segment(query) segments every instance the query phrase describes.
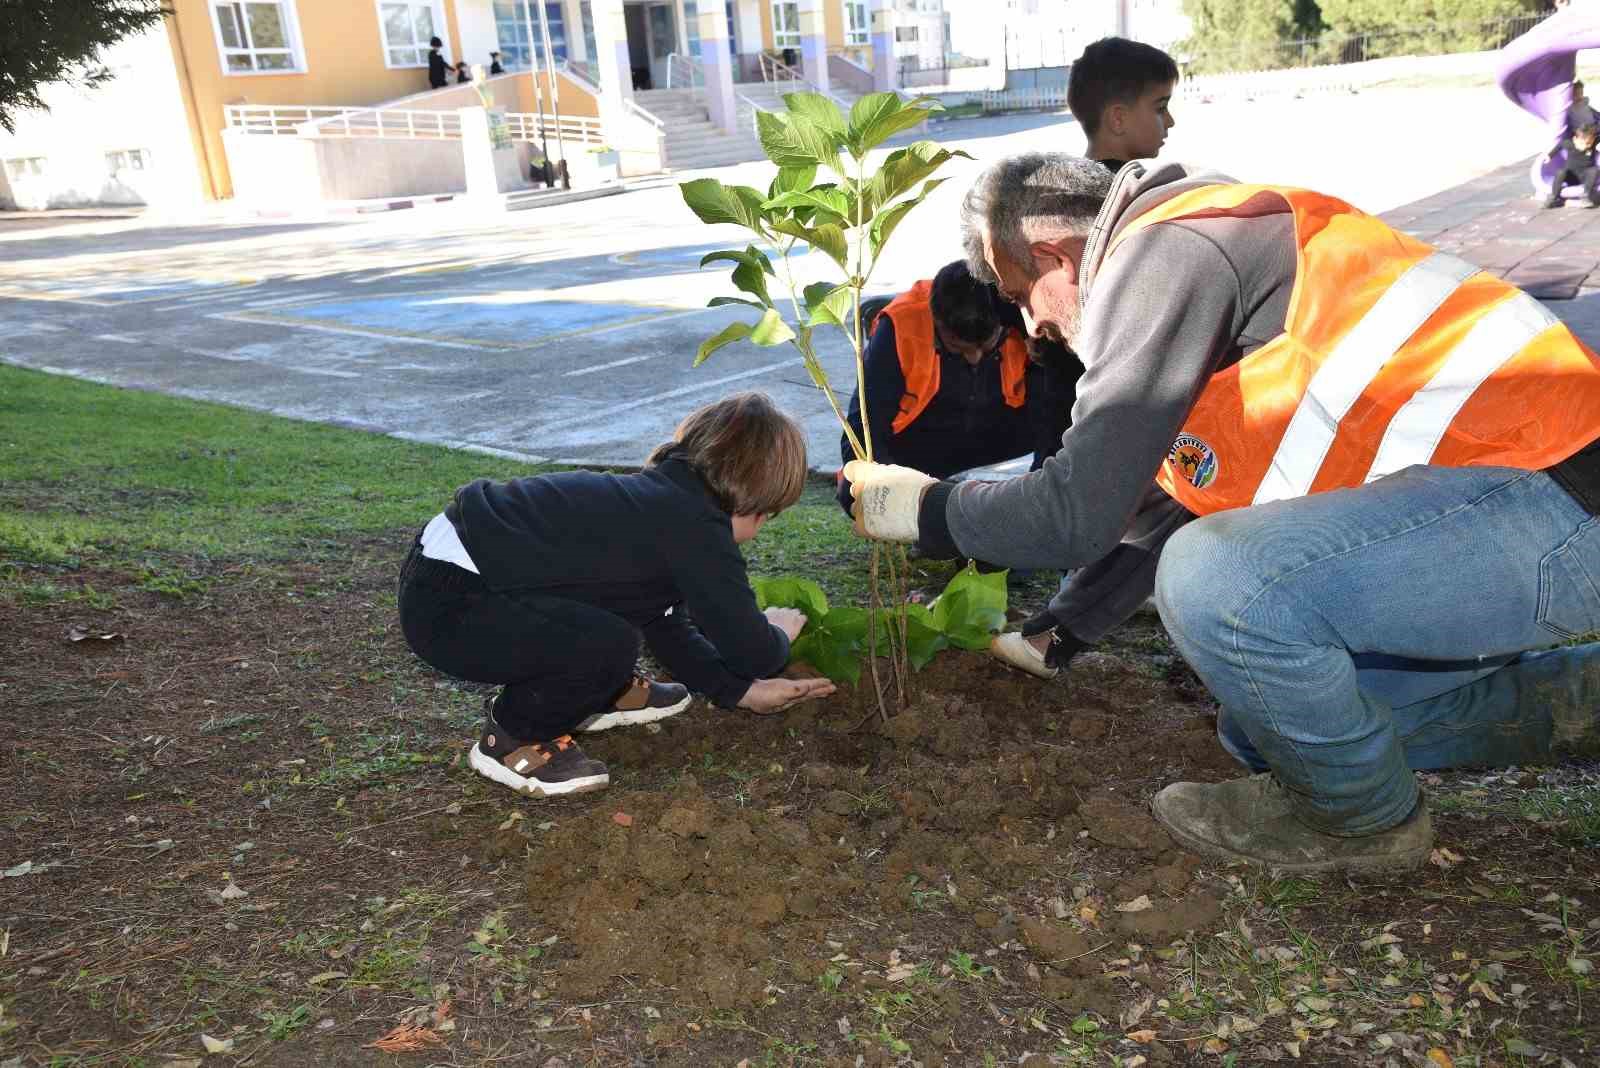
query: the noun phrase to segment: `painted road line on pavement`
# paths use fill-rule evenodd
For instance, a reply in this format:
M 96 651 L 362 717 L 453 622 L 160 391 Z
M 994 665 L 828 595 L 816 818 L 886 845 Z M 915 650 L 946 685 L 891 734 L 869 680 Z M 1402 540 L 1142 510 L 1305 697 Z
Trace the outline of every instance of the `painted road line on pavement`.
M 107 334 L 98 334 L 94 336 L 96 340 L 101 340 L 129 344 L 141 344 L 140 339 L 118 334 L 105 333 Z
M 800 361 L 799 356 L 781 362 L 714 379 L 710 379 L 648 396 L 622 404 L 592 410 L 579 415 L 529 426 L 526 430 L 518 431 L 519 436 L 526 436 L 583 423 L 596 422 L 630 411 L 666 400 L 748 378 L 754 377 L 792 366 Z
M 302 303 L 333 297 L 341 296 L 340 291 L 320 291 L 293 296 L 276 298 L 268 300 L 247 303 L 245 307 L 251 309 L 257 309 Z
M 479 351 L 515 351 L 523 346 L 511 344 L 447 340 L 400 331 L 332 326 L 267 314 L 242 312 L 212 313 L 206 317 L 229 321 L 268 325 L 326 333 L 456 349 Z

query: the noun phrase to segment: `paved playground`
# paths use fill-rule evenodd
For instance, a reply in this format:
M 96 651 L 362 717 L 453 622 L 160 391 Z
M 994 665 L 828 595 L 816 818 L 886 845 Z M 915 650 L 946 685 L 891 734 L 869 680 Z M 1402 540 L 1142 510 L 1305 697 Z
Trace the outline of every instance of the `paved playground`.
M 689 367 L 698 343 L 747 310 L 704 307 L 710 297 L 731 292 L 724 270 L 698 270 L 704 252 L 747 242 L 736 227 L 705 228 L 684 208 L 674 183 L 660 183 L 619 196 L 488 218 L 453 204 L 363 217 L 175 225 L 153 220 L 72 220 L 54 229 L 0 224 L 0 357 L 15 364 L 459 446 L 564 461 L 635 464 L 695 405 L 739 388 L 763 388 L 806 422 L 814 464 L 829 468 L 838 454 L 833 417 L 789 348 L 729 347 L 699 369 Z M 1588 281 L 1600 258 L 1600 211 L 1540 212 L 1528 195 L 1526 161 L 1542 146 L 1538 126 L 1486 87 L 1379 90 L 1264 101 L 1185 105 L 1165 155 L 1215 166 L 1245 180 L 1306 185 L 1334 193 L 1531 288 L 1593 344 L 1600 344 L 1600 297 Z M 974 155 L 946 170 L 951 180 L 902 227 L 872 284 L 875 291 L 896 291 L 959 255 L 958 204 L 969 177 L 986 159 L 1030 149 L 1082 150 L 1082 134 L 1066 115 L 1033 115 L 950 122 L 928 134 Z M 821 345 L 825 364 L 845 394 L 854 375 L 847 344 L 834 333 Z M 831 263 L 813 255 L 796 260 L 797 284 L 827 277 Z M 765 186 L 771 168 L 748 164 L 717 176 Z

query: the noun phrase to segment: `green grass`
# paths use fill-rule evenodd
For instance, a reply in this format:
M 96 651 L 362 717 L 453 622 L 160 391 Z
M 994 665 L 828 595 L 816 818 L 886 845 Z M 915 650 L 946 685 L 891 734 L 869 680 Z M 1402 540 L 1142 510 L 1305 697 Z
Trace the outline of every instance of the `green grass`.
M 118 389 L 0 365 L 0 561 L 70 565 L 94 559 L 132 559 L 142 552 L 210 557 L 278 558 L 303 554 L 335 539 L 418 526 L 442 506 L 456 487 L 478 477 L 506 478 L 542 470 L 515 462 L 150 393 Z M 154 567 L 144 580 L 149 587 L 179 595 L 193 590 Z
M 300 558 L 357 536 L 418 527 L 443 506 L 454 489 L 476 478 L 510 478 L 554 469 L 140 391 L 126 390 L 0 365 L 0 566 L 132 563 L 139 567 L 141 586 L 176 598 L 204 592 L 206 583 L 144 555 L 234 559 Z M 772 521 L 746 549 L 753 572 L 805 574 L 819 579 L 830 595 L 857 601 L 865 594 L 867 550 L 835 503 L 831 483 L 815 480 L 797 505 Z M 18 579 L 15 596 L 31 604 L 74 598 L 107 607 L 114 595 Z

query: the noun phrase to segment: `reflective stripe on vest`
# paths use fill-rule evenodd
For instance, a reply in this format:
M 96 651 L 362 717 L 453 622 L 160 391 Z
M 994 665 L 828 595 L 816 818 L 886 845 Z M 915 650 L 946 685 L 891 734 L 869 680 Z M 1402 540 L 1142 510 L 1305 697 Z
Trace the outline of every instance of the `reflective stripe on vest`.
M 1248 217 L 1281 213 L 1286 202 L 1293 214 L 1298 249 L 1296 275 L 1282 334 L 1207 382 L 1156 477 L 1163 489 L 1197 515 L 1364 484 L 1415 464 L 1544 469 L 1600 438 L 1600 362 L 1539 302 L 1472 264 L 1433 249 L 1330 196 L 1286 187 L 1211 185 L 1178 196 L 1131 221 L 1112 241 L 1108 257 L 1132 234 L 1161 222 L 1212 217 Z
M 906 388 L 891 426 L 895 434 L 901 433 L 923 413 L 937 394 L 941 383 L 940 357 L 937 349 L 930 303 L 932 281 L 925 280 L 915 283 L 911 289 L 895 298 L 882 312 L 893 322 L 898 358 Z M 1028 359 L 1026 347 L 1018 331 L 1009 329 L 1001 348 L 1001 383 L 1004 400 L 1008 407 L 1019 408 L 1025 404 L 1025 377 Z

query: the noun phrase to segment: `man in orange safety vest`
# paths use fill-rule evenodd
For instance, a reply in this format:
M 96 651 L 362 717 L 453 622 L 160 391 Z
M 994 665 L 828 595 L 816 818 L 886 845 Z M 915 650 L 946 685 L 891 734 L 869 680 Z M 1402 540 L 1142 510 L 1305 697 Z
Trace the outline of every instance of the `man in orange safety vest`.
M 1183 846 L 1210 856 L 1304 872 L 1412 867 L 1428 859 L 1434 828 L 1413 770 L 1536 762 L 1600 747 L 1600 643 L 1575 640 L 1600 630 L 1600 360 L 1544 306 L 1492 274 L 1404 235 L 1334 197 L 1302 189 L 1245 185 L 1173 164 L 1125 167 L 1115 178 L 1077 156 L 1037 153 L 996 162 L 979 177 L 962 207 L 968 243 L 1034 332 L 1071 344 L 1086 366 L 1061 450 L 1038 471 L 1002 483 L 949 485 L 890 465 L 849 464 L 859 528 L 872 537 L 918 542 L 927 555 L 971 555 L 1013 566 L 1077 567 L 1104 557 L 1157 506 L 1199 517 L 1165 526 L 1154 579 L 1157 604 L 1176 646 L 1219 701 L 1219 739 L 1254 775 L 1223 784 L 1173 783 L 1154 797 L 1154 814 Z

